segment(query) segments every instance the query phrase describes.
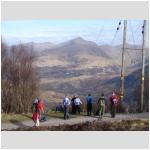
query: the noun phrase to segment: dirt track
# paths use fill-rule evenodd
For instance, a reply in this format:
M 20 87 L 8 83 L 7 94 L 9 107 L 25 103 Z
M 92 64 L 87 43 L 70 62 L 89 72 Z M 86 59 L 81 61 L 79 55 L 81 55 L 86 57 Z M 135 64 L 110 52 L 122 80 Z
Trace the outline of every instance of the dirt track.
M 40 124 L 40 126 L 59 126 L 64 124 L 69 125 L 71 125 L 79 123 L 91 122 L 95 120 L 97 120 L 100 118 L 92 116 L 91 117 L 87 116 L 81 116 L 71 117 L 71 115 L 69 120 L 64 120 L 61 118 L 49 118 L 49 120 Z M 105 115 L 101 121 L 106 121 L 110 122 L 124 120 L 148 120 L 149 118 L 149 113 L 139 113 L 137 114 L 117 114 L 115 118 L 111 118 L 110 115 L 111 114 L 105 114 Z M 1 130 L 8 130 L 27 127 L 32 127 L 34 124 L 32 120 L 28 120 L 28 121 L 19 122 L 3 123 L 1 125 Z

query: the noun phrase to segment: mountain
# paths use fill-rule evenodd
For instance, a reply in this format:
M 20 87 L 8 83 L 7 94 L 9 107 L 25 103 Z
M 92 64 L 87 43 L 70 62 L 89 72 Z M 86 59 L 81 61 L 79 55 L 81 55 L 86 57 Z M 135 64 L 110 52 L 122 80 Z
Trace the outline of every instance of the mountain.
M 111 69 L 115 66 L 119 68 L 120 68 L 121 64 L 122 54 L 122 45 L 117 46 L 103 45 L 98 45 L 94 42 L 85 40 L 83 38 L 79 37 L 74 39 L 73 39 L 66 42 L 55 45 L 51 45 L 50 47 L 46 46 L 45 50 L 41 51 L 40 51 L 38 59 L 40 63 L 37 62 L 36 65 L 40 67 L 51 67 L 58 66 L 70 68 L 74 68 L 74 69 L 78 70 L 86 68 L 93 68 L 97 67 L 101 68 L 108 67 Z M 128 49 L 126 49 L 125 54 L 125 66 L 130 69 L 134 69 L 134 66 L 139 63 L 141 63 L 141 51 L 139 51 L 140 47 L 127 44 Z M 148 47 L 146 50 L 146 56 L 148 56 Z M 133 50 L 136 49 L 138 50 Z
M 141 64 L 142 58 L 142 53 L 141 46 L 137 45 L 134 45 L 126 44 L 125 57 L 125 66 L 127 69 L 131 69 L 136 70 L 139 65 Z M 122 56 L 122 45 L 113 46 L 107 45 L 102 45 L 100 46 L 102 50 L 114 60 L 114 63 L 119 64 L 121 64 Z M 149 48 L 146 48 L 145 53 L 145 57 L 147 63 L 149 60 Z
M 51 96 L 51 99 L 56 102 L 61 97 L 66 93 L 71 96 L 76 93 L 83 99 L 88 93 L 92 93 L 96 101 L 103 91 L 108 97 L 114 89 L 118 91 L 120 86 L 120 74 L 122 54 L 122 45 L 115 46 L 105 45 L 98 45 L 93 42 L 85 40 L 79 37 L 60 44 L 54 45 L 42 51 L 38 52 L 38 56 L 36 60 L 35 64 L 39 71 L 41 79 L 40 82 L 40 89 L 43 98 Z M 135 101 L 134 94 L 134 90 L 138 87 L 140 79 L 141 57 L 141 53 L 140 46 L 135 46 L 127 44 L 128 49 L 125 52 L 125 87 L 126 93 L 125 102 L 128 104 Z M 149 62 L 149 58 L 148 47 L 145 52 L 146 52 L 146 75 L 148 74 Z M 53 95 L 49 94 L 53 92 Z
M 42 54 L 55 58 L 60 61 L 63 62 L 62 65 L 66 64 L 68 68 L 69 67 L 75 67 L 79 69 L 83 68 L 87 68 L 95 66 L 98 66 L 100 63 L 102 67 L 103 66 L 108 65 L 107 61 L 111 58 L 103 51 L 101 49 L 96 43 L 89 41 L 87 41 L 81 38 L 77 38 L 64 43 L 63 43 L 43 52 L 42 53 Z

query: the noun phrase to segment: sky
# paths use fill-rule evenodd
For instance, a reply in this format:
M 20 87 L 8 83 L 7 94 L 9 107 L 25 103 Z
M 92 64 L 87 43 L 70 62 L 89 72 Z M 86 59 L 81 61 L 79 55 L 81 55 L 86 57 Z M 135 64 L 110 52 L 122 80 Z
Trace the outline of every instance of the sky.
M 10 45 L 21 43 L 34 42 L 39 42 L 41 43 L 46 42 L 50 42 L 56 44 L 60 43 L 79 37 L 83 38 L 83 39 L 95 42 L 99 45 L 117 45 L 122 44 L 123 38 L 123 20 L 121 20 L 121 24 L 118 32 L 116 32 L 116 30 L 118 26 L 120 20 L 25 20 L 20 21 L 2 21 L 1 26 L 2 37 L 5 42 Z M 141 45 L 142 43 L 142 33 L 141 35 L 142 30 L 143 20 L 130 20 L 128 21 L 127 30 L 127 43 L 128 43 L 136 45 Z M 149 42 L 149 38 L 148 34 L 149 30 L 149 22 L 147 22 L 147 26 L 146 45 L 148 46 Z

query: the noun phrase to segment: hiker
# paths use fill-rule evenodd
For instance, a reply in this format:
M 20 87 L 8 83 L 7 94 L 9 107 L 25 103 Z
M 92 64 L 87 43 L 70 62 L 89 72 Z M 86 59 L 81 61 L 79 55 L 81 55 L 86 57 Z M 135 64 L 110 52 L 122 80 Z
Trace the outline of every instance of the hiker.
M 35 105 L 35 107 L 32 118 L 35 124 L 34 126 L 37 127 L 39 126 L 39 119 L 40 115 L 39 117 L 38 105 Z
M 38 104 L 38 102 L 39 98 L 37 97 L 34 101 L 31 107 L 32 111 L 34 112 L 35 109 L 37 104 Z
M 79 115 L 80 113 L 80 104 L 82 104 L 82 103 L 78 96 L 76 96 L 74 101 L 75 107 L 75 115 L 78 110 Z
M 73 113 L 74 115 L 76 110 L 74 101 L 76 98 L 74 95 L 71 100 L 72 111 L 72 115 Z
M 116 108 L 118 101 L 118 97 L 114 91 L 113 90 L 112 94 L 109 99 L 110 101 L 110 109 L 111 117 L 114 118 L 116 113 Z
M 88 94 L 87 98 L 86 96 L 87 108 L 87 115 L 90 116 L 91 116 L 92 111 L 92 107 L 93 97 L 92 98 L 91 94 Z
M 44 113 L 43 105 L 41 100 L 39 98 L 37 106 L 39 113 L 39 119 L 41 119 L 41 114 Z
M 104 94 L 102 93 L 100 98 L 99 99 L 97 105 L 98 103 L 99 116 L 99 118 L 102 118 L 104 116 L 105 110 L 105 102 L 106 100 Z
M 56 105 L 55 113 L 56 112 L 62 112 L 63 109 L 62 104 L 60 101 L 58 105 Z
M 67 119 L 69 119 L 69 109 L 70 101 L 68 97 L 66 95 L 63 100 L 64 112 L 64 117 L 65 121 Z

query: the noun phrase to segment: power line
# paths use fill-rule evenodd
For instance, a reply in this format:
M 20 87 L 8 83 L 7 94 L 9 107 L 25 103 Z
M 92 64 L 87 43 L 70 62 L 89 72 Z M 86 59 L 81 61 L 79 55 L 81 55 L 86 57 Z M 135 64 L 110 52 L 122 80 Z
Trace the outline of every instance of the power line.
M 102 34 L 103 30 L 104 32 L 105 21 L 104 21 L 99 31 L 99 33 L 96 39 L 96 44 L 98 41 L 100 37 L 101 40 Z
M 115 35 L 114 35 L 112 40 L 110 44 L 111 45 L 113 45 L 114 41 L 115 40 L 119 30 L 120 30 L 121 24 L 121 20 L 120 20 L 116 29 Z
M 137 33 L 138 30 L 141 29 L 142 25 L 143 27 L 143 23 L 140 23 L 136 30 L 133 32 Z M 137 41 L 139 41 L 139 38 L 143 38 L 142 37 L 140 33 L 136 40 Z M 142 48 L 141 47 L 141 49 L 142 49 Z
M 133 30 L 132 25 L 130 20 L 129 22 L 129 26 L 131 30 L 132 36 L 134 47 L 135 48 L 136 48 L 135 45 L 135 40 Z
M 138 49 L 135 47 L 136 43 L 135 45 L 135 40 L 133 32 L 132 24 L 131 21 L 129 23 L 132 35 L 133 43 L 134 43 L 134 47 L 136 54 L 137 57 L 139 53 L 137 52 L 141 52 L 142 49 Z M 136 58 L 135 61 L 137 61 Z M 130 49 L 130 51 L 131 51 L 131 50 Z

